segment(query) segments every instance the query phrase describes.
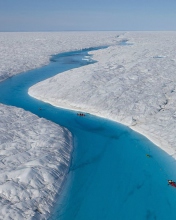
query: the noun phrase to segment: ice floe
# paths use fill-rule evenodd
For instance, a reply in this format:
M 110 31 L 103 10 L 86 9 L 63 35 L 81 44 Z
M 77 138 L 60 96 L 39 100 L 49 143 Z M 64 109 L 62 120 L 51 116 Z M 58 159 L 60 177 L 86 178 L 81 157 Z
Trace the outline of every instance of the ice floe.
M 122 43 L 118 45 L 113 45 L 106 49 L 91 52 L 93 59 L 97 60 L 97 63 L 68 71 L 60 74 L 55 77 L 39 83 L 29 89 L 29 94 L 34 97 L 50 103 L 54 105 L 88 112 L 120 122 L 143 134 L 175 158 L 176 158 L 176 101 L 176 55 L 175 51 L 176 43 L 176 32 L 127 32 L 119 37 Z

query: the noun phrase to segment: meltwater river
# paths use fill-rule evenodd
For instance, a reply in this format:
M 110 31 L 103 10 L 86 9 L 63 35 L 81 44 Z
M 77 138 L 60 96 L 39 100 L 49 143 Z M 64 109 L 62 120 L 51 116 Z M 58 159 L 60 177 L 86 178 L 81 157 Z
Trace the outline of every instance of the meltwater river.
M 157 219 L 162 220 L 171 219 L 176 219 L 176 189 L 167 185 L 167 180 L 176 178 L 176 173 L 174 169 L 176 165 L 175 160 L 170 157 L 143 136 L 120 124 L 88 114 L 84 117 L 77 116 L 76 112 L 58 108 L 42 102 L 33 98 L 28 95 L 28 88 L 40 81 L 64 71 L 95 62 L 90 59 L 88 51 L 101 48 L 92 48 L 90 49 L 65 53 L 53 56 L 49 65 L 12 77 L 0 83 L 0 102 L 9 105 L 20 107 L 37 115 L 43 117 L 67 128 L 72 132 L 74 139 L 74 150 L 71 164 L 65 186 L 60 197 L 53 208 L 50 219 L 55 220 L 130 220 Z M 86 55 L 87 60 L 83 59 Z

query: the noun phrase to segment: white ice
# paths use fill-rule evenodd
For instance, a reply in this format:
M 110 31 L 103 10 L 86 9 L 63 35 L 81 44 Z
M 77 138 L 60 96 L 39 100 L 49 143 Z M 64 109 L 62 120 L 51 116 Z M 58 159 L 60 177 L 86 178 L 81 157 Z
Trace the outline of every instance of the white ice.
M 32 87 L 29 92 L 32 96 L 58 106 L 85 111 L 123 123 L 142 133 L 171 155 L 175 157 L 176 146 L 175 142 L 176 114 L 175 106 L 176 100 L 175 86 L 176 76 L 176 56 L 175 52 L 176 42 L 176 32 L 129 32 L 125 33 L 105 32 L 90 32 L 67 33 L 0 33 L 0 60 L 0 81 L 15 74 L 47 64 L 52 54 L 94 46 L 111 45 L 108 49 L 91 52 L 97 63 L 66 72 Z M 2 203 L 0 213 L 1 219 L 19 219 L 31 219 L 35 213 L 41 216 L 37 218 L 43 218 L 52 205 L 62 180 L 57 181 L 57 177 L 60 172 L 64 175 L 68 167 L 70 154 L 72 149 L 70 133 L 54 124 L 17 108 L 0 105 L 1 114 L 0 119 L 1 166 L 0 193 Z M 59 168 L 55 173 L 56 167 L 53 163 L 52 155 L 57 161 L 66 161 L 64 171 Z M 129 40 L 129 44 L 125 46 L 116 45 L 122 40 Z M 62 132 L 66 132 L 68 137 L 65 148 Z M 62 157 L 58 149 L 69 149 Z M 52 145 L 56 147 L 54 153 L 50 151 Z M 50 128 L 52 133 L 47 137 Z M 47 184 L 42 185 L 43 179 Z M 33 123 L 29 124 L 29 117 Z M 23 123 L 27 129 L 25 132 Z M 50 199 L 45 203 L 46 198 Z
M 57 195 L 58 195 L 66 176 L 70 162 L 70 158 L 72 150 L 72 137 L 70 131 L 44 119 L 38 117 L 21 109 L 0 104 L 0 219 L 16 219 L 20 220 L 33 218 L 38 219 L 44 219 L 47 217 Z
M 27 219 L 46 219 L 56 197 L 59 193 L 66 176 L 70 162 L 70 158 L 72 150 L 72 138 L 70 133 L 65 129 L 44 119 L 40 119 L 34 115 L 21 109 L 10 107 L 0 104 L 0 195 L 0 219 L 16 219 L 20 220 Z M 48 64 L 50 56 L 61 52 L 76 50 L 89 47 L 113 44 L 117 42 L 117 33 L 113 32 L 99 32 L 41 33 L 4 33 L 0 32 L 0 81 L 4 80 L 9 77 L 21 72 Z
M 1 32 L 0 35 L 0 81 L 1 81 L 15 74 L 32 69 L 45 65 L 49 63 L 49 59 L 52 55 L 64 52 L 82 49 L 87 48 L 94 46 L 98 46 L 107 45 L 114 43 L 116 43 L 117 37 L 118 36 L 117 32 L 52 32 L 44 33 L 46 32 L 34 33 L 5 33 Z
M 176 45 L 176 32 L 128 32 L 119 36 L 118 40 L 128 40 L 127 46 L 119 45 L 113 45 L 106 49 L 96 51 L 91 53 L 94 59 L 98 61 L 97 63 L 68 71 L 35 85 L 29 89 L 29 94 L 34 97 L 57 106 L 65 108 L 80 110 L 111 119 L 124 124 L 143 134 L 164 150 L 169 154 L 176 158 L 176 103 L 176 55 L 175 51 Z

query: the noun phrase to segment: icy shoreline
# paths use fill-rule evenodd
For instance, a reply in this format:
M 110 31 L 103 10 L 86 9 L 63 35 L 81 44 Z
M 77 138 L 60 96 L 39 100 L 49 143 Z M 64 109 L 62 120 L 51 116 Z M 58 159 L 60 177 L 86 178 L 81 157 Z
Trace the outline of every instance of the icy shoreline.
M 22 72 L 40 67 L 48 64 L 52 55 L 64 52 L 72 51 L 97 46 L 108 45 L 115 44 L 118 40 L 118 32 L 41 32 L 37 33 L 35 32 L 31 33 L 19 32 L 11 32 L 7 33 L 2 31 L 0 34 L 0 46 L 1 44 L 0 57 L 1 62 L 0 69 L 0 81 L 4 80 L 7 78 Z
M 47 218 L 57 196 L 58 196 L 63 184 L 69 167 L 71 154 L 73 146 L 72 143 L 72 137 L 69 131 L 47 120 L 41 119 L 34 115 L 21 109 L 10 107 L 0 104 L 0 121 L 1 127 L 0 131 L 1 157 L 1 170 L 0 174 L 1 178 L 0 188 L 1 206 L 0 219 L 45 219 Z M 0 68 L 0 81 L 1 81 L 18 73 L 36 68 L 48 64 L 51 55 L 74 50 L 78 50 L 84 48 L 113 44 L 117 42 L 117 32 L 72 32 L 68 33 L 64 32 L 58 33 L 2 33 L 1 31 L 0 36 L 1 49 L 0 54 L 1 63 Z
M 0 40 L 2 49 L 0 52 L 1 63 L 0 68 L 0 81 L 15 74 L 47 64 L 51 55 L 62 52 L 103 45 L 112 45 L 109 49 L 92 52 L 94 60 L 99 61 L 92 65 L 86 66 L 66 72 L 32 87 L 29 91 L 31 96 L 60 107 L 71 109 L 84 111 L 119 122 L 128 126 L 147 137 L 175 158 L 176 144 L 174 144 L 176 123 L 175 122 L 175 104 L 176 100 L 175 89 L 175 81 L 176 57 L 174 49 L 176 32 L 148 32 L 144 33 L 136 32 L 131 32 L 118 36 L 118 34 L 113 32 L 105 33 L 102 32 L 96 33 L 83 32 L 83 33 L 0 33 Z M 45 219 L 49 210 L 53 203 L 59 185 L 53 186 L 53 194 L 39 193 L 33 186 L 28 188 L 30 175 L 34 175 L 41 171 L 45 172 L 47 164 L 38 157 L 35 162 L 31 164 L 29 175 L 24 183 L 19 181 L 21 173 L 13 172 L 14 166 L 10 167 L 13 171 L 9 174 L 7 169 L 1 174 L 4 179 L 1 190 L 2 202 L 4 202 L 3 219 L 9 219 L 9 215 L 14 216 L 18 219 L 25 219 L 19 213 L 19 209 L 14 209 L 12 201 L 17 201 L 18 189 L 23 188 L 21 198 L 22 203 L 20 213 L 24 213 L 27 219 L 31 219 L 34 214 L 38 214 L 37 218 Z M 1 116 L 1 132 L 6 135 L 7 131 L 11 132 L 11 128 L 7 126 L 16 114 L 18 120 L 16 138 L 18 138 L 20 133 L 21 146 L 30 146 L 30 134 L 34 130 L 33 138 L 36 138 L 35 143 L 41 142 L 43 147 L 46 136 L 39 132 L 41 128 L 37 126 L 44 124 L 46 134 L 48 127 L 52 126 L 55 134 L 54 140 L 60 137 L 63 142 L 63 147 L 65 149 L 63 133 L 55 133 L 55 129 L 61 131 L 59 125 L 54 125 L 50 122 L 42 119 L 38 119 L 33 115 L 26 117 L 29 113 L 14 107 L 12 108 L 0 105 L 0 109 L 3 113 Z M 42 205 L 38 208 L 38 203 L 31 203 L 31 198 L 30 190 L 34 190 L 33 196 L 40 196 L 35 200 L 40 202 L 46 195 L 50 195 L 50 202 Z M 23 128 L 21 128 L 21 124 L 26 123 L 31 116 L 33 119 L 33 125 L 29 124 L 29 130 L 26 135 L 22 135 Z M 125 39 L 133 43 L 126 46 L 115 46 L 118 42 Z M 13 140 L 14 133 L 9 133 L 10 135 L 6 140 L 8 144 L 3 147 L 11 147 L 9 140 Z M 70 149 L 66 158 L 69 159 L 72 150 L 71 137 L 72 136 L 68 135 L 70 142 Z M 16 164 L 19 160 L 15 157 L 11 157 L 11 163 Z M 30 169 L 24 163 L 20 165 L 22 168 Z M 40 152 L 40 145 L 37 145 L 35 151 Z M 42 162 L 43 170 L 36 167 Z M 69 162 L 68 159 L 64 174 L 67 171 Z M 1 134 L 0 143 L 4 142 Z M 3 151 L 5 156 L 9 151 Z M 36 178 L 36 184 L 41 182 Z M 50 155 L 51 151 L 45 154 Z M 13 147 L 11 153 L 14 153 Z
M 38 219 L 46 219 L 55 201 L 56 196 L 59 194 L 64 180 L 65 180 L 70 162 L 71 154 L 73 148 L 72 143 L 72 135 L 68 130 L 42 118 L 39 118 L 31 113 L 25 111 L 21 109 L 0 104 L 0 131 L 1 137 L 0 141 L 1 145 L 0 158 L 1 158 L 0 165 L 1 169 L 0 174 L 0 207 L 1 205 L 0 219 L 33 219 L 34 217 Z
M 126 46 L 115 45 L 103 50 L 91 52 L 93 59 L 99 61 L 94 64 L 65 72 L 35 85 L 29 89 L 29 94 L 34 97 L 43 101 L 51 103 L 53 105 L 65 108 L 83 111 L 119 122 L 126 125 L 145 136 L 169 154 L 176 158 L 175 129 L 176 129 L 175 106 L 176 99 L 175 90 L 176 87 L 175 82 L 176 57 L 174 49 L 176 44 L 175 38 L 176 32 L 128 32 L 122 38 L 129 40 L 130 44 Z M 64 90 L 60 85 L 65 85 Z

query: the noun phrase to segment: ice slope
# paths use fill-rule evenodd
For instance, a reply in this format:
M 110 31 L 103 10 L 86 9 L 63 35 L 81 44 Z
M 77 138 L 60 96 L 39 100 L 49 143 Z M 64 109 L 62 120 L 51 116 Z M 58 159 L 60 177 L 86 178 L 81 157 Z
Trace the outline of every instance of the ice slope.
M 49 59 L 51 55 L 56 54 L 63 52 L 71 51 L 94 46 L 107 45 L 115 43 L 118 36 L 117 32 L 48 32 L 32 33 L 16 32 L 18 33 L 1 32 L 0 35 L 0 81 L 1 81 L 15 74 L 36 68 L 49 63 Z
M 71 134 L 68 130 L 46 120 L 38 117 L 21 109 L 0 104 L 0 219 L 16 219 L 20 220 L 37 218 L 38 219 L 45 219 L 50 210 L 57 195 L 58 195 L 68 170 L 72 149 L 72 138 Z
M 113 45 L 106 49 L 93 52 L 93 59 L 97 60 L 97 63 L 68 71 L 35 85 L 29 89 L 29 94 L 34 97 L 50 103 L 54 105 L 88 112 L 120 122 L 143 134 L 175 158 L 176 158 L 176 91 L 176 55 L 175 51 L 176 45 L 176 32 L 128 32 L 123 35 L 120 35 L 118 39 L 123 41 L 128 40 L 127 45 Z

